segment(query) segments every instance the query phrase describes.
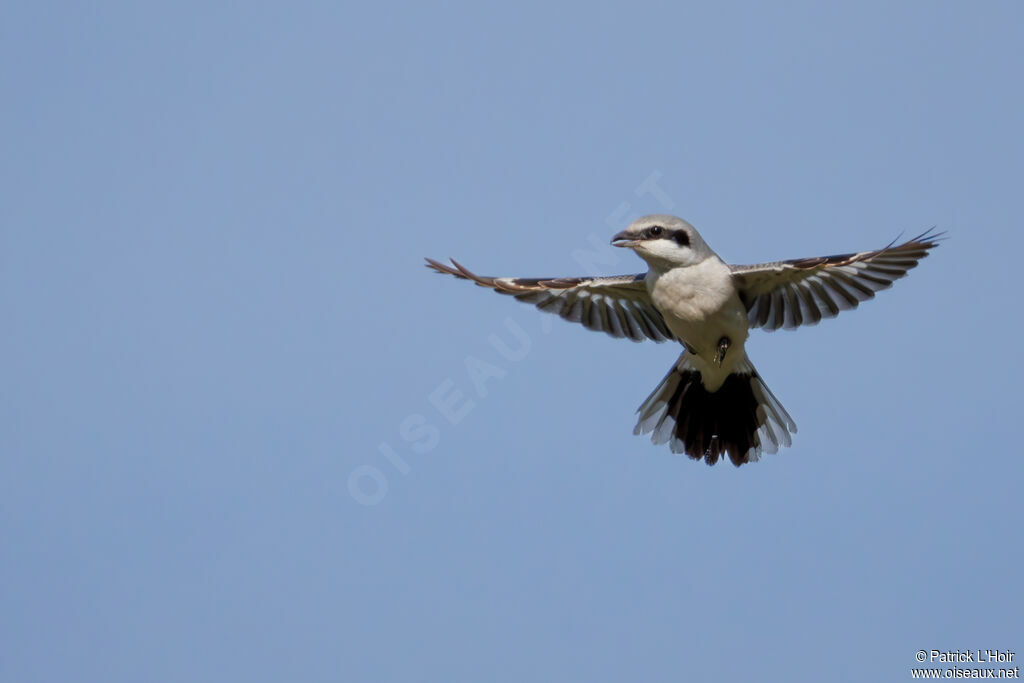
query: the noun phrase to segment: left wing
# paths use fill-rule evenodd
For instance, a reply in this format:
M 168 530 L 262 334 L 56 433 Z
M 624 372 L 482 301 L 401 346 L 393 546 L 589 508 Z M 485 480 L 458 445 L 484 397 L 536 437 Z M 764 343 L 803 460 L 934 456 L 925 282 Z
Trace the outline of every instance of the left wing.
M 638 342 L 647 339 L 662 342 L 674 339 L 659 311 L 654 307 L 645 285 L 643 274 L 609 277 L 536 279 L 481 276 L 471 272 L 453 259 L 450 266 L 427 258 L 427 266 L 439 272 L 475 282 L 476 284 L 533 304 L 543 311 L 555 313 L 567 320 L 580 323 L 592 330 L 603 331 L 614 337 L 625 337 Z
M 781 328 L 792 329 L 804 324 L 814 325 L 824 318 L 835 317 L 840 311 L 856 308 L 860 302 L 873 298 L 876 291 L 890 287 L 895 280 L 901 278 L 936 246 L 942 234 L 929 231 L 900 245 L 892 245 L 880 250 L 824 257 L 816 257 L 745 266 L 732 266 L 732 276 L 747 311 L 750 326 L 773 330 Z

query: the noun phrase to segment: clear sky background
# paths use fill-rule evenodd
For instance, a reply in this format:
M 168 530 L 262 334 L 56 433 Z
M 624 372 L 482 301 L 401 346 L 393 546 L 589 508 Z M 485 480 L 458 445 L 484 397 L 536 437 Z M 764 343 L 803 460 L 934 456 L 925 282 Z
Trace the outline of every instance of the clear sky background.
M 918 649 L 1010 649 L 1023 659 L 1019 274 L 1024 159 L 1024 6 L 1017 2 L 784 3 L 785 7 L 721 3 L 420 4 L 272 3 L 8 3 L 0 11 L 0 368 L 0 679 L 7 681 L 456 681 L 907 680 Z M 455 257 L 483 274 L 542 276 L 640 272 L 642 261 L 606 243 L 634 217 L 657 211 L 687 217 L 727 261 L 742 263 L 871 249 L 935 226 L 950 236 L 916 271 L 859 309 L 800 332 L 753 333 L 747 349 L 800 428 L 793 447 L 753 465 L 705 467 L 632 435 L 635 410 L 676 358 L 678 347 L 611 339 L 422 267 L 422 257 Z M 455 425 L 435 405 L 441 397 L 461 413 Z M 518 352 L 505 358 L 490 337 Z

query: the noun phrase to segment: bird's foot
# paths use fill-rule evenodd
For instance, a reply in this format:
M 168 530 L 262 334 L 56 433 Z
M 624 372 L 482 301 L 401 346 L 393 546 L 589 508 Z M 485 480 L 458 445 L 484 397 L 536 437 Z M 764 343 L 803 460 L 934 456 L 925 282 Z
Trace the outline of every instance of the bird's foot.
M 731 343 L 729 337 L 723 336 L 718 342 L 714 362 L 719 367 L 721 367 L 723 363 Z

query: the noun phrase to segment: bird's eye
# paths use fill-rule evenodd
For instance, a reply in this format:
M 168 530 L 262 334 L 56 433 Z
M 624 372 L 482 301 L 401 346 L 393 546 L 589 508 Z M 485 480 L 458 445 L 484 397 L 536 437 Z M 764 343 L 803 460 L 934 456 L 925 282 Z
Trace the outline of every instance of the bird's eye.
M 663 227 L 656 225 L 648 229 L 649 234 L 653 237 L 658 237 L 662 235 L 664 231 Z

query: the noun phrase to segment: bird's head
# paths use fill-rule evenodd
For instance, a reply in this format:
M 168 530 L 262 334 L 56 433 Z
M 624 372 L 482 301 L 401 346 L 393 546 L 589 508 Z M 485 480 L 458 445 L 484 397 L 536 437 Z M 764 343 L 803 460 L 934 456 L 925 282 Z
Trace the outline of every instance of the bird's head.
M 631 248 L 652 267 L 668 268 L 695 265 L 714 254 L 700 236 L 694 227 L 684 220 L 670 215 L 655 214 L 641 217 L 613 237 L 611 243 L 614 246 Z

